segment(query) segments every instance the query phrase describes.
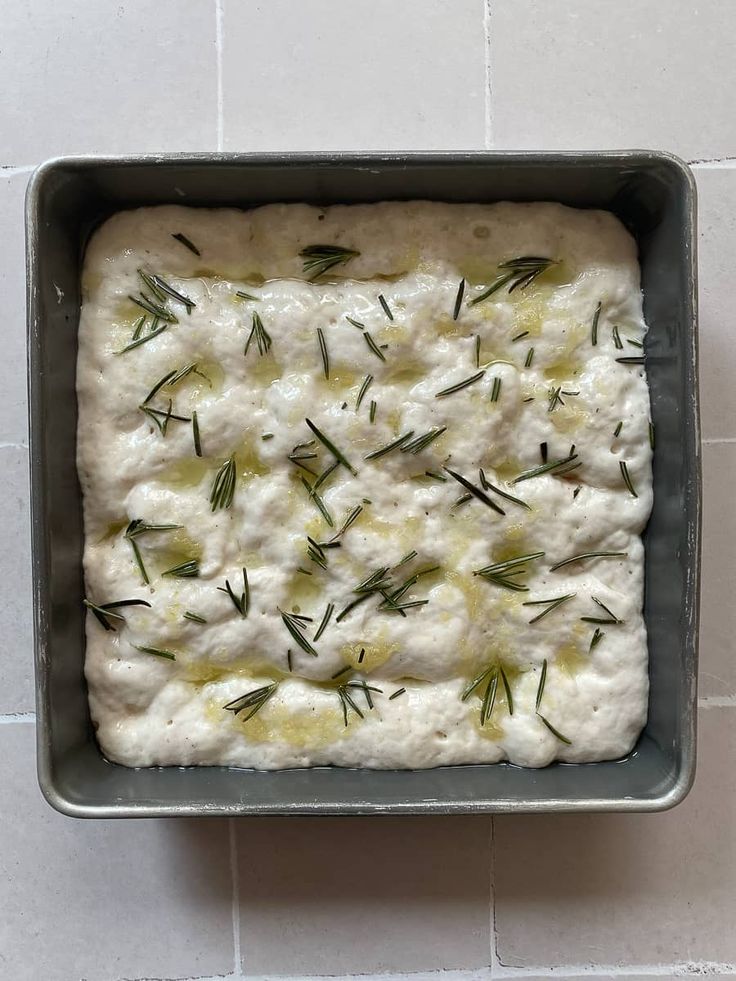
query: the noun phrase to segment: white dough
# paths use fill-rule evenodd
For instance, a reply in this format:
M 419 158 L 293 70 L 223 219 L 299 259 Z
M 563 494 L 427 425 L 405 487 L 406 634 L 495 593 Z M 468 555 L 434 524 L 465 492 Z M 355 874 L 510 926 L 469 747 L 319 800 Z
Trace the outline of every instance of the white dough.
M 122 608 L 109 633 L 88 613 L 86 673 L 97 736 L 107 758 L 130 766 L 212 764 L 269 769 L 318 765 L 407 768 L 505 760 L 527 766 L 617 758 L 630 751 L 646 719 L 648 686 L 641 538 L 652 502 L 648 391 L 643 366 L 615 360 L 639 355 L 645 330 L 635 243 L 612 214 L 548 204 L 458 205 L 412 202 L 351 206 L 273 205 L 249 211 L 157 207 L 118 213 L 93 236 L 85 258 L 78 366 L 78 465 L 84 496 L 86 590 L 94 604 L 143 598 L 152 606 Z M 140 268 L 161 278 L 196 304 L 189 315 L 176 299 L 166 303 L 178 319 L 157 337 L 125 353 L 140 311 L 127 297 L 141 295 Z M 329 528 L 299 478 L 314 479 L 287 459 L 295 446 L 313 439 L 307 417 L 343 452 L 358 475 L 339 465 L 318 489 L 336 527 Z M 411 550 L 418 556 L 388 574 L 397 587 L 418 570 L 440 566 L 410 587 L 399 602 L 430 601 L 400 613 L 381 610 L 375 594 L 337 622 L 356 586 L 381 567 L 394 566 Z M 496 279 L 502 261 L 529 254 L 557 261 L 527 289 L 501 289 L 475 306 L 468 302 Z M 203 458 L 195 457 L 191 422 L 170 419 L 165 438 L 139 406 L 161 377 L 194 361 L 199 370 L 153 397 L 149 406 L 199 420 Z M 316 243 L 338 244 L 361 253 L 311 282 L 304 277 L 299 250 Z M 496 562 L 538 551 L 518 579 L 529 591 L 507 590 L 472 573 Z M 529 504 L 530 511 L 488 490 L 504 516 L 477 499 L 452 507 L 465 492 L 443 466 L 479 485 L 479 467 L 493 485 Z M 460 698 L 469 681 L 500 662 L 513 694 L 511 715 L 500 673 L 492 717 L 481 727 L 481 701 L 491 673 L 465 701 Z M 329 601 L 336 609 L 312 656 L 293 642 L 278 609 L 311 617 L 304 635 L 313 639 Z M 234 453 L 237 475 L 232 507 L 212 512 L 208 498 L 217 469 Z M 436 426 L 447 431 L 420 453 L 393 451 L 371 462 L 365 456 L 410 430 L 419 437 Z M 137 538 L 151 585 L 145 585 L 123 531 L 132 519 L 183 526 Z M 250 721 L 223 708 L 226 703 L 275 681 L 279 688 Z M 320 567 L 307 556 L 307 535 L 326 543 L 357 504 L 364 509 Z M 543 442 L 550 462 L 568 457 L 573 443 L 579 468 L 513 483 L 514 476 L 541 465 Z M 347 727 L 337 685 L 363 678 L 376 689 L 370 710 L 363 690 L 347 689 L 362 718 L 347 704 Z M 242 567 L 247 567 L 251 605 L 245 619 L 221 588 L 227 579 L 238 597 L 243 590 Z M 318 441 L 296 452 L 318 456 L 301 462 L 320 474 L 334 458 Z M 256 310 L 273 344 L 262 358 L 254 338 L 243 356 Z M 192 557 L 199 560 L 199 578 L 162 577 L 160 573 Z M 602 624 L 603 638 L 590 650 L 595 625 L 580 618 L 609 618 L 594 596 L 622 622 Z M 552 572 L 553 564 L 591 550 L 625 554 L 576 562 Z M 574 593 L 573 597 L 532 624 L 545 605 L 522 605 Z M 435 394 L 483 369 L 480 380 L 445 398 Z M 317 328 L 322 329 L 330 361 L 330 380 L 324 378 Z M 458 321 L 451 318 L 461 277 L 468 280 Z M 134 644 L 172 652 L 176 661 L 138 651 Z M 367 374 L 374 376 L 357 413 L 356 397 Z M 550 411 L 549 392 L 559 387 L 568 394 Z M 199 257 L 171 236 L 181 232 L 200 250 Z M 538 714 L 535 701 L 545 660 L 546 680 Z M 620 462 L 625 461 L 637 497 L 624 484 Z M 600 301 L 597 344 L 592 345 L 592 320 Z M 386 361 L 371 351 L 363 333 L 369 332 Z M 182 617 L 187 610 L 207 619 L 205 625 Z M 390 322 L 377 295 L 383 294 L 394 318 Z

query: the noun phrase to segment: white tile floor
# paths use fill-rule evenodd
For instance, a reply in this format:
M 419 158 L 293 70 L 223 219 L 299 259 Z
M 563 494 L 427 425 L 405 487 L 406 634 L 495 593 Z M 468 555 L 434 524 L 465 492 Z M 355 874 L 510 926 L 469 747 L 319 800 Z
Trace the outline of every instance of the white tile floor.
M 5 6 L 0 59 L 0 293 L 3 297 L 0 438 L 0 492 L 5 505 L 0 531 L 0 678 L 0 978 L 17 981 L 350 976 L 411 977 L 416 981 L 484 981 L 489 978 L 662 978 L 708 974 L 736 978 L 736 661 L 734 657 L 736 521 L 729 490 L 736 472 L 736 337 L 733 330 L 736 305 L 736 119 L 731 108 L 736 72 L 736 8 L 719 0 L 487 0 L 187 0 L 44 0 Z M 600 148 L 638 145 L 671 149 L 694 162 L 700 194 L 702 387 L 705 495 L 700 771 L 687 803 L 668 815 L 370 820 L 360 819 L 82 823 L 56 815 L 40 799 L 34 779 L 30 632 L 24 363 L 22 197 L 31 165 L 58 153 L 193 149 Z

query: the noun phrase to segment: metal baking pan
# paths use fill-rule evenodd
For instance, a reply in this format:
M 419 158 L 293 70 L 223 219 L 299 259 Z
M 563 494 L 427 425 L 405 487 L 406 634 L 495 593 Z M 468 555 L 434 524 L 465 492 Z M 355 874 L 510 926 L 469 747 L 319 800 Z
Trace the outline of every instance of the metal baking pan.
M 669 154 L 636 151 L 611 153 L 294 154 L 216 154 L 57 159 L 43 164 L 33 175 L 27 194 L 28 325 L 31 477 L 39 782 L 48 803 L 66 814 L 83 817 L 329 813 L 460 813 L 526 811 L 657 811 L 675 805 L 686 795 L 694 777 L 701 477 L 700 471 L 696 325 L 695 187 L 690 170 Z M 429 199 L 472 202 L 555 200 L 571 206 L 610 209 L 622 219 L 639 243 L 648 334 L 646 354 L 656 435 L 653 513 L 645 535 L 646 569 L 645 615 L 649 639 L 651 690 L 648 723 L 634 752 L 623 761 L 526 769 L 506 764 L 458 766 L 416 771 L 377 771 L 330 768 L 265 772 L 220 767 L 128 769 L 105 761 L 98 748 L 89 716 L 83 668 L 84 635 L 81 498 L 75 463 L 76 400 L 75 379 L 82 257 L 90 232 L 115 210 L 162 203 L 248 207 L 270 202 L 350 203 L 390 199 Z

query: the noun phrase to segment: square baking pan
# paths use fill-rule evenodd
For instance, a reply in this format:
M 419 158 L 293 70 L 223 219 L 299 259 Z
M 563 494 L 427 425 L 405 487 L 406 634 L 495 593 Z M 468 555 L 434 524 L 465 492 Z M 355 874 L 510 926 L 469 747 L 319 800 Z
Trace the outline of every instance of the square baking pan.
M 671 807 L 685 796 L 694 778 L 701 487 L 696 334 L 695 188 L 691 172 L 681 161 L 665 153 L 636 151 L 608 153 L 296 154 L 216 154 L 54 159 L 33 174 L 27 193 L 28 324 L 31 484 L 39 782 L 48 802 L 63 813 L 83 817 L 269 814 L 461 813 L 527 811 L 655 811 Z M 76 366 L 81 264 L 90 232 L 116 210 L 165 203 L 246 208 L 270 202 L 346 203 L 429 198 L 449 202 L 554 201 L 577 207 L 611 209 L 638 240 L 648 333 L 646 355 L 656 436 L 653 513 L 645 534 L 645 618 L 648 631 L 651 687 L 648 723 L 634 751 L 621 761 L 527 769 L 507 764 L 453 766 L 414 771 L 382 771 L 332 768 L 263 772 L 222 767 L 130 769 L 105 761 L 97 745 L 89 714 L 83 668 L 85 648 L 82 562 L 83 532 L 80 488 L 76 470 Z

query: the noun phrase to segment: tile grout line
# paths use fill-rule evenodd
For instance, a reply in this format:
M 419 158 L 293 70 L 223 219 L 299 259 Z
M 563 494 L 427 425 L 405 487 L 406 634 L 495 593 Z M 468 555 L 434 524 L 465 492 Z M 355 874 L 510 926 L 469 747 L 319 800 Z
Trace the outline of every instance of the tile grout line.
M 16 713 L 0 714 L 0 725 L 9 724 L 34 724 L 36 720 L 36 716 L 34 712 L 28 712 L 26 713 Z
M 232 897 L 232 919 L 233 941 L 234 973 L 233 978 L 238 980 L 243 979 L 241 954 L 240 923 L 239 875 L 237 857 L 237 843 L 235 827 L 235 819 L 231 817 L 228 821 L 228 828 Z
M 487 150 L 492 148 L 493 144 L 492 136 L 491 67 L 491 0 L 483 0 L 484 49 L 485 74 L 484 81 L 484 145 Z
M 522 979 L 526 977 L 558 979 L 587 978 L 593 980 L 604 977 L 633 978 L 647 977 L 671 979 L 708 976 L 713 977 L 731 973 L 735 970 L 733 964 L 704 961 L 700 962 L 689 961 L 672 964 L 592 965 L 558 965 L 553 967 L 541 966 L 505 967 L 496 977 L 505 981 L 510 981 L 514 978 Z
M 223 0 L 214 0 L 215 4 L 216 50 L 216 89 L 217 111 L 217 150 L 222 151 L 224 147 L 223 89 L 223 74 L 222 70 L 223 52 Z
M 730 444 L 736 443 L 736 437 L 718 437 L 714 438 L 703 438 L 701 441 L 702 445 L 707 445 Z
M 736 707 L 736 695 L 727 695 L 725 696 L 703 696 L 698 699 L 698 707 L 702 709 Z

